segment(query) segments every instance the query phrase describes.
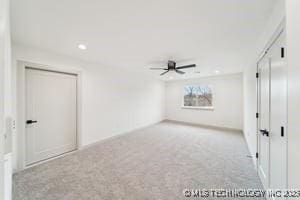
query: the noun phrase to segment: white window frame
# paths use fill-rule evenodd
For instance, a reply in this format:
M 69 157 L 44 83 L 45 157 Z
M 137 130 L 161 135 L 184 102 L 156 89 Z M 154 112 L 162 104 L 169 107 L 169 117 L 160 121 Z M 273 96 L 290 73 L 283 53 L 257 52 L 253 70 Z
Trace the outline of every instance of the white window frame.
M 213 111 L 214 109 L 214 89 L 213 85 L 209 84 L 189 84 L 185 85 L 184 85 L 182 89 L 182 104 L 181 108 L 184 109 L 194 109 L 205 110 L 209 110 Z M 212 92 L 212 106 L 185 106 L 184 103 L 184 93 L 185 95 L 184 89 L 186 86 L 190 86 L 188 85 L 192 86 L 206 86 L 210 87 L 210 88 Z

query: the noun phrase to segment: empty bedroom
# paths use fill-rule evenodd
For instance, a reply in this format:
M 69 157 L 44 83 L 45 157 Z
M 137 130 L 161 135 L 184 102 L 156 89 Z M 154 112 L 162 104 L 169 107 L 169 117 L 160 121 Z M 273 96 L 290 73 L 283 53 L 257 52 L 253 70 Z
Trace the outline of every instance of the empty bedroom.
M 300 199 L 300 140 L 299 131 L 300 71 L 298 58 L 300 50 L 299 8 L 300 2 L 296 0 L 158 0 L 146 1 L 94 0 L 90 1 L 70 0 L 0 0 L 0 141 L 0 200 L 121 200 L 214 199 Z

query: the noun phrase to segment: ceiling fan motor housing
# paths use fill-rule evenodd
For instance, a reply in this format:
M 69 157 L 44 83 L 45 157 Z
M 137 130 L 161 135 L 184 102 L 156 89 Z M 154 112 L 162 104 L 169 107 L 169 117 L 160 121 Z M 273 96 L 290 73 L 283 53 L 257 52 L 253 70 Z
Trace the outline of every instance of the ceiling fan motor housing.
M 176 66 L 176 62 L 169 60 L 168 63 L 168 69 L 171 69 L 175 70 Z

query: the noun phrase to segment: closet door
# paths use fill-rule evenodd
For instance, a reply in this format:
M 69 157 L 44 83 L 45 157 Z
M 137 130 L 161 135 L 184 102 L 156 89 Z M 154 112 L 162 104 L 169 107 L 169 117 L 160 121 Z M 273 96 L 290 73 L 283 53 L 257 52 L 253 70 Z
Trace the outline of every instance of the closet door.
M 287 188 L 287 78 L 286 67 L 287 69 L 285 50 L 285 32 L 281 32 L 271 45 L 267 52 L 259 63 L 258 67 L 259 79 L 258 83 L 259 115 L 258 126 L 259 130 L 258 141 L 258 149 L 259 153 L 258 162 L 258 172 L 265 189 L 280 189 L 282 190 Z M 285 199 L 277 197 L 276 199 Z
M 26 68 L 26 138 L 26 165 L 30 165 L 71 151 L 75 150 L 77 146 L 77 76 L 75 75 L 29 68 Z
M 269 168 L 270 144 L 269 132 L 270 130 L 270 62 L 269 58 L 266 56 L 260 61 L 258 71 L 259 69 L 259 89 L 258 93 L 259 97 L 259 133 L 258 137 L 259 139 L 258 146 L 259 150 L 258 169 L 258 173 L 263 184 L 264 188 L 269 188 Z
M 286 70 L 287 66 L 285 57 L 285 36 L 284 31 L 273 45 L 269 52 L 270 61 L 271 67 L 271 81 L 270 104 L 270 169 L 270 188 L 275 189 L 285 189 L 287 185 L 287 132 L 287 76 Z

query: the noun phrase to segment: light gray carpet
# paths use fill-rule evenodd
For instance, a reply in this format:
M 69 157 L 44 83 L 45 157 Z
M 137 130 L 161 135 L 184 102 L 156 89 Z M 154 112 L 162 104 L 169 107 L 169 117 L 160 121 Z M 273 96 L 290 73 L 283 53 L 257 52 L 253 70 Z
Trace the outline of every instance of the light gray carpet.
M 188 199 L 183 194 L 183 190 L 187 188 L 192 189 L 219 189 L 262 188 L 253 166 L 251 158 L 247 158 L 248 152 L 242 134 L 231 132 L 226 132 L 167 122 L 164 122 L 147 128 L 104 141 L 96 145 L 67 156 L 48 162 L 15 174 L 13 178 L 13 200 L 104 200 L 123 199 L 130 200 L 159 199 L 163 200 Z

